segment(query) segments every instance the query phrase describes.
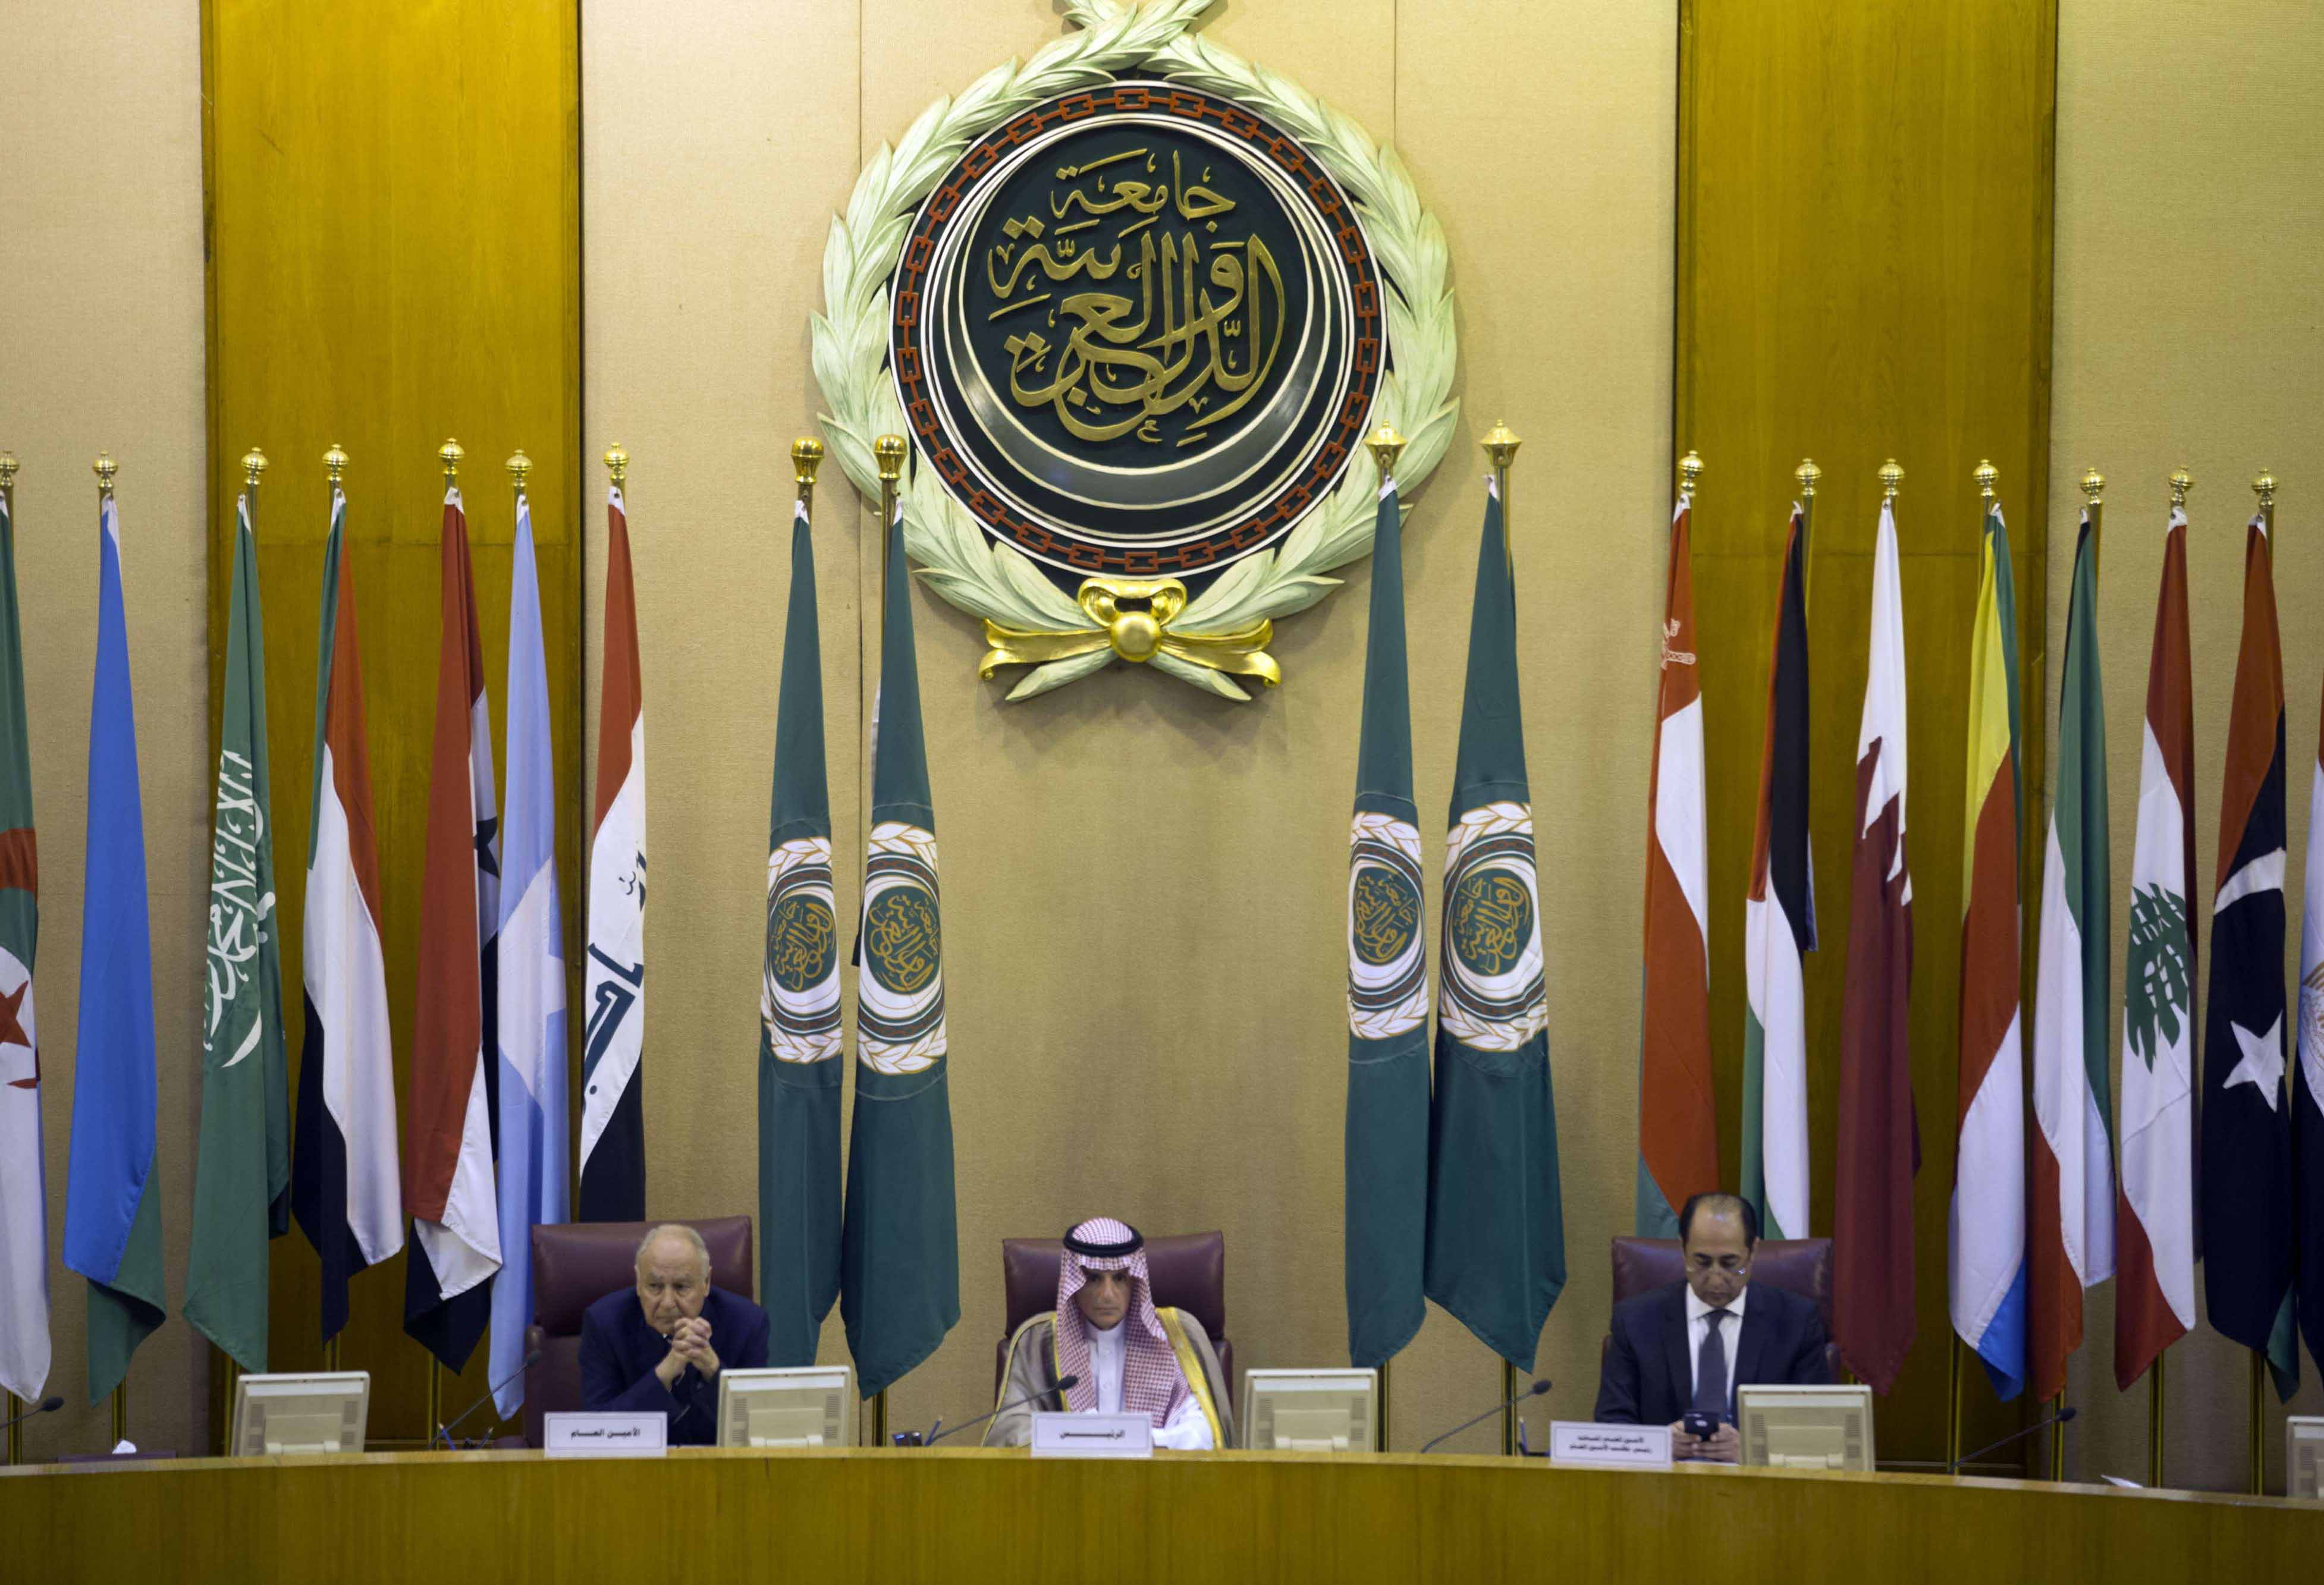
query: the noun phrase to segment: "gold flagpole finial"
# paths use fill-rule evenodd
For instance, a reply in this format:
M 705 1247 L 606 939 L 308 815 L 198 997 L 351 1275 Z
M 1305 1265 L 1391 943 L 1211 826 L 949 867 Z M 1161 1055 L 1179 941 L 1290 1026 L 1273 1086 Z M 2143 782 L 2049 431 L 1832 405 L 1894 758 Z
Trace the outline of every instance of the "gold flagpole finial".
M 254 491 L 260 485 L 262 475 L 268 466 L 268 461 L 262 450 L 254 447 L 241 460 L 244 470 L 246 485 Z
M 2189 470 L 2182 466 L 2176 469 L 2168 476 L 2167 483 L 2171 492 L 2171 503 L 2172 507 L 2183 511 L 2186 504 L 2186 497 L 2194 482 Z
M 2259 475 L 2253 480 L 2252 488 L 2257 499 L 2260 511 L 2264 514 L 2272 514 L 2277 483 L 2271 470 L 2263 469 Z
M 825 455 L 825 446 L 817 437 L 804 436 L 795 439 L 789 451 L 794 465 L 795 484 L 802 493 L 812 492 Z
M 1483 438 L 1481 443 L 1495 470 L 1506 473 L 1512 464 L 1517 452 L 1522 443 L 1520 438 L 1508 429 L 1505 423 L 1497 422 Z
M 889 434 L 876 438 L 873 447 L 879 477 L 883 481 L 893 483 L 899 480 L 908 450 L 906 439 L 900 435 Z
M 1373 457 L 1383 480 L 1392 477 L 1397 462 L 1407 441 L 1389 425 L 1382 423 L 1367 438 L 1365 444 Z
M 1884 501 L 1893 501 L 1898 493 L 1904 472 L 1894 458 L 1889 458 L 1878 471 L 1878 478 L 1882 487 Z
M 1980 462 L 1973 472 L 1973 479 L 1978 487 L 1980 499 L 1989 506 L 1995 501 L 1998 475 L 1998 469 L 1987 459 Z
M 20 465 L 14 453 L 0 451 L 0 490 L 13 490 L 14 477 Z
M 614 442 L 603 456 L 604 465 L 608 469 L 612 484 L 618 489 L 624 485 L 629 460 L 628 453 L 619 442 Z
M 349 461 L 348 454 L 335 441 L 323 456 L 323 461 L 327 470 L 327 482 L 335 491 L 339 487 L 344 471 Z
M 113 494 L 115 476 L 117 471 L 117 464 L 110 454 L 101 452 L 93 462 L 93 470 L 98 481 L 101 497 Z
M 2104 475 L 2094 467 L 2086 470 L 2079 482 L 2089 506 L 2095 507 L 2101 505 L 2106 481 Z
M 526 492 L 528 476 L 532 465 L 530 457 L 520 448 L 506 460 L 505 466 L 511 476 L 515 493 L 521 497 Z
M 1816 487 L 1823 471 L 1809 458 L 1804 458 L 1794 471 L 1794 477 L 1799 485 L 1803 498 L 1812 501 L 1816 493 Z
M 465 456 L 465 450 L 456 439 L 449 438 L 437 449 L 448 486 L 456 482 L 461 462 Z
M 1694 493 L 1703 468 L 1703 463 L 1698 453 L 1691 449 L 1679 460 L 1679 472 L 1683 492 L 1690 496 Z

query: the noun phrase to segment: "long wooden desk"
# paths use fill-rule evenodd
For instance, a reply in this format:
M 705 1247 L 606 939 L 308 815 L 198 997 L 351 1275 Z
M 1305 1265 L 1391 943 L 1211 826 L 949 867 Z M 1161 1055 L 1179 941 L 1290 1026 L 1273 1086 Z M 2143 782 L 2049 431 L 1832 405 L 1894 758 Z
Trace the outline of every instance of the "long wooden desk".
M 1510 1459 L 1251 1453 L 1159 1455 L 1150 1462 L 1036 1461 L 1019 1451 L 949 1450 L 797 1452 L 681 1450 L 660 1461 L 546 1461 L 533 1452 L 406 1453 L 0 1470 L 0 1544 L 39 1581 L 159 1580 L 542 1581 L 673 1578 L 719 1582 L 820 1580 L 1200 1582 L 1229 1580 L 1655 1581 L 1692 1577 L 1734 1580 L 2277 1580 L 2308 1577 L 2324 1550 L 2324 1506 L 2266 1498 L 1904 1475 L 1822 1475 L 1685 1466 L 1667 1473 L 1591 1470 Z

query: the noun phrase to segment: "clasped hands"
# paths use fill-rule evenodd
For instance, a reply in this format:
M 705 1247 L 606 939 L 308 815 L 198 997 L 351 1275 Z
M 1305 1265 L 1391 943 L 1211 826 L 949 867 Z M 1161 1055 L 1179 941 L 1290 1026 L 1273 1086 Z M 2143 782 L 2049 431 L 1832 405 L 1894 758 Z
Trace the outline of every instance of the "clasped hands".
M 720 1359 L 711 1345 L 711 1326 L 707 1321 L 695 1317 L 680 1320 L 669 1336 L 669 1351 L 653 1372 L 667 1390 L 671 1388 L 689 1364 L 706 1380 L 715 1379 L 720 1368 Z

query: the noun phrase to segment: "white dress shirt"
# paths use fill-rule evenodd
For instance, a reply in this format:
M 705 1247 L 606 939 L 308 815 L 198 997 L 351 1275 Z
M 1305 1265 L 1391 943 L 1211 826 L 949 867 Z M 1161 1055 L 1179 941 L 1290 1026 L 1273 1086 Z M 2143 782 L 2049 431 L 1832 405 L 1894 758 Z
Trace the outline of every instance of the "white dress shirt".
M 1710 1332 L 1712 1308 L 1701 1300 L 1689 1284 L 1685 1293 L 1685 1308 L 1690 1363 L 1689 1403 L 1692 1400 L 1692 1387 L 1700 1378 L 1702 1350 Z M 1720 1323 L 1727 1368 L 1727 1401 L 1731 1413 L 1736 1400 L 1736 1372 L 1743 1316 L 1748 1291 L 1748 1285 L 1724 1307 L 1729 1319 Z
M 1097 1413 L 1122 1412 L 1126 1359 L 1126 1321 L 1108 1330 L 1088 1326 L 1091 1372 L 1096 1395 Z M 1167 1424 L 1152 1433 L 1155 1446 L 1188 1451 L 1209 1449 L 1214 1445 L 1207 1418 L 1190 1391 Z

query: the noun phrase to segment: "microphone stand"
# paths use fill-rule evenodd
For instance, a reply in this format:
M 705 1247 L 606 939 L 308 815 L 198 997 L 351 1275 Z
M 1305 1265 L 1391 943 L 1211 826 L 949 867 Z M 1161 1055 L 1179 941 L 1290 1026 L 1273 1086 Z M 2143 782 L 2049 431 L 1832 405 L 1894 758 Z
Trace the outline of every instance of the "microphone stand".
M 1957 1476 L 1962 1465 L 2018 1441 L 2051 1425 L 2062 1425 L 2075 1419 L 2079 1411 L 2073 1405 L 2063 1405 L 2054 1412 L 1978 1450 L 1952 1460 L 1948 1464 L 1947 1472 L 1948 1476 Z

